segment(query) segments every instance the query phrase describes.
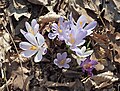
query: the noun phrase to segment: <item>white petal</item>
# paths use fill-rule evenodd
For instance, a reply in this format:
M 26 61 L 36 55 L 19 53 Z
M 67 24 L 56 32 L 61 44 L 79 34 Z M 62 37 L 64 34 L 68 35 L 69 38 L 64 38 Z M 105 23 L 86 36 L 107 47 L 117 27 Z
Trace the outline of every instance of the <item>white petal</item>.
M 32 28 L 28 22 L 25 22 L 25 26 L 28 32 L 29 32 Z
M 37 19 L 33 19 L 31 22 L 32 29 L 33 28 L 34 28 L 36 24 L 38 24 L 36 20 Z
M 26 50 L 22 52 L 21 51 L 21 55 L 28 58 L 34 55 L 37 51 L 38 50 Z
M 81 49 L 82 54 L 85 53 L 86 49 L 86 47 L 84 45 Z
M 83 61 L 87 58 L 78 58 L 77 61 L 78 65 L 80 65 L 82 61 Z
M 93 50 L 88 50 L 90 51 L 86 51 L 83 56 L 86 57 L 90 56 L 93 52 Z
M 34 60 L 34 62 L 40 62 L 42 59 L 42 55 L 41 51 L 38 51 L 38 52 L 35 57 Z
M 24 35 L 27 40 L 32 44 L 38 46 L 38 44 L 34 35 L 30 33 L 27 33 Z
M 30 43 L 26 42 L 21 42 L 19 45 L 20 48 L 24 50 L 28 50 L 32 45 Z

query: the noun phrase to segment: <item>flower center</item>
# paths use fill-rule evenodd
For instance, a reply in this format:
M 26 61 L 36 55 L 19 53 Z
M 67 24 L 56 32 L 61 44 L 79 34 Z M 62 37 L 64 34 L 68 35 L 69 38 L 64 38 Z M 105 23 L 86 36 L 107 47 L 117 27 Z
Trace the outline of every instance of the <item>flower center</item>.
M 80 22 L 80 26 L 82 26 L 83 22 Z
M 84 67 L 86 69 L 90 68 L 92 65 L 93 64 L 87 63 L 89 64 L 84 64 L 83 68 Z
M 62 33 L 62 30 L 61 29 L 57 30 L 60 32 L 58 33 Z
M 75 39 L 74 39 L 72 34 L 68 35 L 70 36 L 70 42 L 72 45 L 75 41 Z
M 32 28 L 28 31 L 34 35 L 35 34 Z
M 61 60 L 59 64 L 62 65 L 66 64 L 65 63 L 65 60 Z
M 37 47 L 33 45 L 33 46 L 30 47 L 30 50 L 35 50 L 39 47 Z

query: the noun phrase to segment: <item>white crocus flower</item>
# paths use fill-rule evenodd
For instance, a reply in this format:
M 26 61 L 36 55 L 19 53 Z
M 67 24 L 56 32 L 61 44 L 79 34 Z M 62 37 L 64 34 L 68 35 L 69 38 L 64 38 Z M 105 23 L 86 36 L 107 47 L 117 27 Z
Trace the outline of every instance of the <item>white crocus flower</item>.
M 20 48 L 24 50 L 25 51 L 21 52 L 21 55 L 28 58 L 33 56 L 34 55 L 35 55 L 34 60 L 36 62 L 40 62 L 42 58 L 42 55 L 44 55 L 46 51 L 47 47 L 43 46 L 45 45 L 45 40 L 43 36 L 39 33 L 36 34 L 36 38 L 33 34 L 29 33 L 25 33 L 27 34 L 24 34 L 25 38 L 30 42 L 22 42 L 19 44 Z
M 77 56 L 75 58 L 75 55 L 72 56 L 76 59 L 77 59 L 78 66 L 79 65 L 80 65 L 82 60 L 83 62 L 86 58 L 86 57 L 90 56 L 93 52 L 93 50 L 89 50 L 87 51 L 85 46 L 84 45 L 81 49 L 77 48 L 79 49 L 75 50 Z
M 34 19 L 31 21 L 31 25 L 27 22 L 25 22 L 25 25 L 27 32 L 23 31 L 25 30 L 20 29 L 20 31 L 24 36 L 26 33 L 30 33 L 34 35 L 35 36 L 38 32 L 39 28 L 39 24 L 37 23 L 36 19 Z

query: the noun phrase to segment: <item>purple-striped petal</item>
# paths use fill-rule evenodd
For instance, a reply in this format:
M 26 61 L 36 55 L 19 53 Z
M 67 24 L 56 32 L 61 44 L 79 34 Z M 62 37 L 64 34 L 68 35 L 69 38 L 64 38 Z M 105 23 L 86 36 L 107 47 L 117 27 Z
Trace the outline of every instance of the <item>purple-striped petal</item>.
M 55 23 L 53 23 L 52 26 L 52 30 L 58 30 L 58 25 Z
M 49 33 L 48 36 L 50 39 L 55 39 L 57 35 L 58 34 L 53 33 Z

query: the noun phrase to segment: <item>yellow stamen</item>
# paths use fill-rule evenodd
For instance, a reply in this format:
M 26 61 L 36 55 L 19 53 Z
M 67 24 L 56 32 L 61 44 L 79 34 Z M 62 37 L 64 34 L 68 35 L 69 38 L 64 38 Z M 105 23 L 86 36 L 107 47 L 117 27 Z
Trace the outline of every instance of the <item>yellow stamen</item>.
M 61 29 L 57 30 L 60 32 L 58 33 L 62 33 L 62 30 Z
M 65 64 L 65 60 L 61 60 L 63 61 L 59 61 L 61 62 L 58 64 L 63 65 Z
M 28 31 L 34 35 L 35 34 L 32 28 L 28 30 Z
M 70 43 L 72 43 L 72 45 L 75 41 L 72 34 L 68 35 L 70 36 Z
M 83 22 L 80 22 L 80 26 L 82 26 Z
M 60 22 L 58 22 L 58 27 L 60 27 Z
M 89 63 L 87 65 L 86 63 L 83 67 L 86 69 L 91 67 L 93 65 Z
M 30 47 L 30 50 L 36 50 L 37 48 L 37 47 L 33 45 L 33 46 Z

